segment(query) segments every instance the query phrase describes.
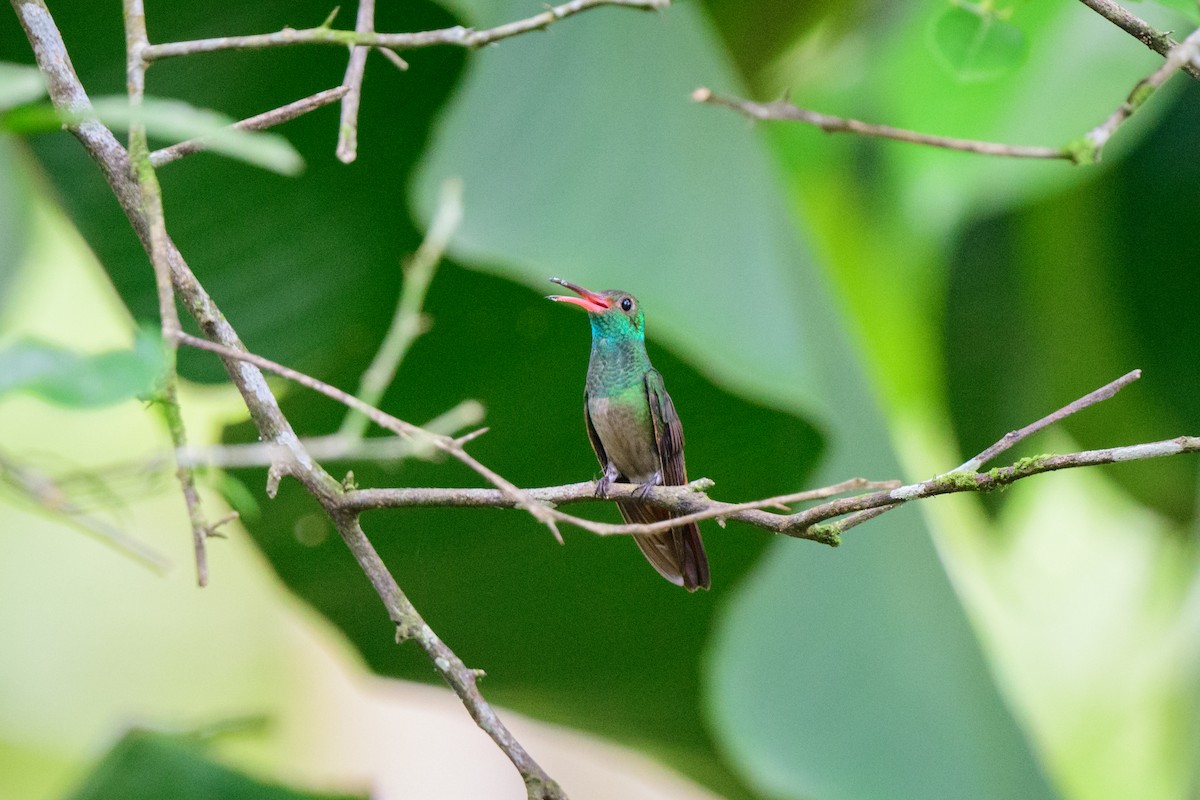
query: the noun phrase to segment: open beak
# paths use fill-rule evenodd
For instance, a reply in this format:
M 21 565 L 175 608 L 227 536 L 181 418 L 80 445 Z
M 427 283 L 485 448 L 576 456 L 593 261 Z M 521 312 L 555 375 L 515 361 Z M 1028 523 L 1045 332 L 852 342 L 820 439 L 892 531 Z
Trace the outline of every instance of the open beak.
M 579 297 L 552 295 L 546 298 L 558 302 L 564 302 L 577 305 L 592 313 L 601 313 L 611 308 L 613 304 L 612 298 L 590 291 L 578 285 L 559 278 L 550 278 L 550 280 L 576 293 Z

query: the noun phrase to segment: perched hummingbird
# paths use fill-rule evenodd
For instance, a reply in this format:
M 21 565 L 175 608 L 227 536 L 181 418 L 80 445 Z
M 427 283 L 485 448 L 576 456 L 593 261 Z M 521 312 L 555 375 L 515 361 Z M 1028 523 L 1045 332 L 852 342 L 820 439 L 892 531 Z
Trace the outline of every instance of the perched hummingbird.
M 681 423 L 659 373 L 652 367 L 645 348 L 643 311 L 635 297 L 618 289 L 595 293 L 557 277 L 550 280 L 576 293 L 579 297 L 552 295 L 548 299 L 577 305 L 587 310 L 593 335 L 584 400 L 584 414 L 589 439 L 604 472 L 596 487 L 597 496 L 604 497 L 613 481 L 641 484 L 643 492 L 656 485 L 682 485 L 687 483 L 683 450 L 684 440 Z M 690 591 L 710 587 L 709 567 L 699 531 L 695 523 L 687 523 L 660 533 L 634 536 L 635 541 L 652 566 L 669 581 Z M 672 512 L 635 499 L 616 500 L 622 516 L 629 523 L 649 523 L 672 518 Z

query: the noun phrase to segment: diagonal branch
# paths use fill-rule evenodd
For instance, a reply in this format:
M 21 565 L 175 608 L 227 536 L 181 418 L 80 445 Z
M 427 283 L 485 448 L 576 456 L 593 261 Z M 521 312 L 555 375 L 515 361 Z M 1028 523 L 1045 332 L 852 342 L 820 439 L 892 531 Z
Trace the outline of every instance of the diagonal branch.
M 1183 42 L 1169 50 L 1163 64 L 1149 76 L 1136 84 L 1122 104 L 1099 125 L 1087 133 L 1081 141 L 1081 152 L 1087 155 L 1094 162 L 1099 160 L 1105 145 L 1114 133 L 1174 74 L 1188 66 L 1195 67 L 1200 48 L 1200 29 L 1196 29 Z
M 135 115 L 129 130 L 129 155 L 140 198 L 141 213 L 147 224 L 148 250 L 156 281 L 162 338 L 166 357 L 159 395 L 176 452 L 187 446 L 187 434 L 178 400 L 177 347 L 175 338 L 181 327 L 167 252 L 167 235 L 158 180 L 150 161 L 146 127 Z M 144 98 L 146 62 L 142 55 L 148 43 L 143 0 L 123 0 L 127 58 L 127 87 L 131 107 L 137 112 Z M 208 580 L 206 539 L 215 528 L 206 521 L 201 506 L 193 469 L 177 461 L 176 472 L 191 525 L 197 582 L 200 587 L 206 587 Z
M 958 467 L 954 472 L 974 472 L 1014 445 L 1053 424 L 1075 413 L 1112 397 L 1123 388 L 1141 377 L 1141 370 L 1134 370 L 1063 407 L 1037 421 L 1018 430 L 1009 432 L 997 442 Z
M 238 130 L 251 131 L 263 130 L 286 122 L 336 101 L 346 95 L 347 87 L 338 86 L 301 99 L 280 107 L 234 123 L 231 127 Z M 186 156 L 207 150 L 213 137 L 202 137 L 185 141 L 150 152 L 150 164 L 156 169 Z
M 7 485 L 44 513 L 60 518 L 77 529 L 92 536 L 104 544 L 133 559 L 159 574 L 166 574 L 171 563 L 161 553 L 103 520 L 88 514 L 59 480 L 30 465 L 19 463 L 0 451 L 0 486 Z
M 345 490 L 304 449 L 258 368 L 235 355 L 244 351 L 240 339 L 189 268 L 169 237 L 154 236 L 151 222 L 144 213 L 142 192 L 127 152 L 108 128 L 89 114 L 92 105 L 74 69 L 56 24 L 43 0 L 10 0 L 30 43 L 56 109 L 68 117 L 67 129 L 76 137 L 99 167 L 147 253 L 153 258 L 156 247 L 162 249 L 176 292 L 205 335 L 221 347 L 225 368 L 242 396 L 262 439 L 287 451 L 289 460 L 278 468 L 297 479 L 328 513 L 384 603 L 398 633 L 429 630 L 361 531 L 356 515 L 339 510 L 336 502 Z M 439 640 L 435 646 L 426 640 L 422 649 L 447 659 L 448 666 L 435 664 L 475 720 L 484 727 L 520 773 L 531 800 L 560 800 L 566 796 L 515 740 L 474 686 L 475 675 Z
M 427 292 L 437 268 L 462 218 L 462 181 L 448 178 L 442 185 L 437 206 L 424 239 L 404 270 L 401 292 L 392 320 L 377 353 L 361 377 L 356 396 L 369 406 L 377 406 L 393 380 L 400 365 L 412 344 L 428 328 L 428 320 L 421 312 Z M 361 438 L 368 424 L 368 418 L 351 410 L 347 414 L 338 430 L 340 434 L 349 438 Z
M 1180 44 L 1167 33 L 1159 31 L 1149 24 L 1112 0 L 1079 0 L 1085 5 L 1144 44 L 1153 51 L 1165 56 Z M 1193 78 L 1200 79 L 1200 65 L 1188 64 L 1182 68 Z
M 486 479 L 517 505 L 527 511 L 539 522 L 546 526 L 561 544 L 562 539 L 556 524 L 557 514 L 551 509 L 533 499 L 513 484 L 471 456 L 463 447 L 465 437 L 458 439 L 434 434 L 369 405 L 350 394 L 308 375 L 242 349 L 229 347 L 181 332 L 176 338 L 179 343 L 216 353 L 226 359 L 246 362 L 279 375 L 320 393 L 364 415 L 373 422 L 397 435 L 437 449 L 456 459 Z
M 604 6 L 619 6 L 648 10 L 662 10 L 669 6 L 670 0 L 572 0 L 530 17 L 483 30 L 459 26 L 435 30 L 409 33 L 381 33 L 332 29 L 328 22 L 315 28 L 299 29 L 285 28 L 274 33 L 224 37 L 152 45 L 145 49 L 144 56 L 150 61 L 174 57 L 227 50 L 259 49 L 304 44 L 317 44 L 347 46 L 369 46 L 401 51 L 443 45 L 475 49 L 518 35 L 547 28 L 553 23 L 582 12 Z

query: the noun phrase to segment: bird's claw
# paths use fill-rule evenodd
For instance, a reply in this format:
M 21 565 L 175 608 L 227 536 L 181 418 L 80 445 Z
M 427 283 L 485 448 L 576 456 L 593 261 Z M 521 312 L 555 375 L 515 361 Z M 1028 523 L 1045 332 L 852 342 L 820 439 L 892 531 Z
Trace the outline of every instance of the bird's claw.
M 645 499 L 650 490 L 656 486 L 661 482 L 661 472 L 656 471 L 652 477 L 640 486 L 634 493 L 635 497 L 641 499 Z
M 596 497 L 601 498 L 607 498 L 612 484 L 619 476 L 616 466 L 610 463 L 606 467 L 603 475 L 597 482 L 595 490 Z

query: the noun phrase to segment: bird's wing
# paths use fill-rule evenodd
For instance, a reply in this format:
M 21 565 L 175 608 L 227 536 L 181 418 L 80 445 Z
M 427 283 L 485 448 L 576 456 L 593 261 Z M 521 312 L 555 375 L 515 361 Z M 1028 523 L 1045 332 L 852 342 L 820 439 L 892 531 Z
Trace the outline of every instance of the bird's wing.
M 646 372 L 645 382 L 653 426 L 656 446 L 659 457 L 663 485 L 682 485 L 687 483 L 686 470 L 684 458 L 684 437 L 681 423 L 672 401 L 666 390 L 660 373 L 656 370 L 651 369 Z
M 590 415 L 589 404 L 589 397 L 585 391 L 583 405 L 586 428 L 589 440 L 602 469 L 606 469 L 608 464 L 607 456 L 602 443 L 593 423 Z

